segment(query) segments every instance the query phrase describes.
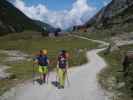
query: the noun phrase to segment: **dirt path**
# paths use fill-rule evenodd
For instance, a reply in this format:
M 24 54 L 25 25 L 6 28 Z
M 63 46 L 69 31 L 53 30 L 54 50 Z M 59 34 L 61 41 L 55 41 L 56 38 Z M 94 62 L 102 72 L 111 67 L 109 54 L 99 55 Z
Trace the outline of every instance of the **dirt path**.
M 70 86 L 68 87 L 66 83 L 66 88 L 62 90 L 59 90 L 51 84 L 51 82 L 56 80 L 56 74 L 52 72 L 51 74 L 50 72 L 49 84 L 40 85 L 36 83 L 36 84 L 31 83 L 33 82 L 26 83 L 28 84 L 23 84 L 19 86 L 12 89 L 9 92 L 5 93 L 1 99 L 2 100 L 108 100 L 107 97 L 104 92 L 100 87 L 97 81 L 96 75 L 102 68 L 106 66 L 106 64 L 102 58 L 96 54 L 104 49 L 98 49 L 96 50 L 88 51 L 87 56 L 90 62 L 86 64 L 69 70 L 69 74 Z
M 28 60 L 27 57 L 30 56 L 18 50 L 0 50 L 0 54 L 4 54 L 6 56 L 0 59 L 4 60 L 2 61 L 6 63 L 7 62 L 17 62 L 21 61 Z M 3 79 L 7 78 L 7 76 L 8 78 L 11 73 L 7 73 L 6 70 L 10 68 L 11 66 L 4 65 L 0 63 L 0 80 Z
M 10 66 L 1 65 L 0 63 L 0 80 L 5 78 L 9 76 L 9 74 L 5 72 L 9 67 Z
M 106 64 L 104 60 L 96 54 L 98 53 L 105 49 L 94 49 L 94 50 L 87 52 L 87 58 L 88 58 L 90 62 L 84 65 L 75 67 L 76 68 L 69 69 L 69 75 L 70 85 L 69 87 L 66 81 L 66 85 L 65 89 L 61 90 L 58 89 L 51 84 L 51 82 L 56 80 L 56 73 L 52 72 L 50 73 L 49 80 L 49 84 L 46 84 L 40 85 L 37 83 L 33 84 L 33 82 L 32 81 L 25 84 L 22 84 L 14 88 L 13 88 L 8 92 L 3 95 L 0 99 L 1 100 L 110 100 L 106 93 L 99 85 L 96 76 L 97 78 L 97 75 L 100 71 L 102 69 L 106 66 Z M 99 43 L 100 43 L 103 45 L 108 45 L 108 43 L 102 41 L 89 39 L 88 38 L 75 35 L 73 36 L 79 38 L 89 40 Z M 123 42 L 122 46 L 124 44 Z
M 29 55 L 22 52 L 18 50 L 0 50 L 0 53 L 6 54 L 7 55 L 5 61 L 8 62 L 15 62 L 22 61 L 28 59 L 26 58 L 30 56 Z
M 105 46 L 108 46 L 109 44 L 109 43 L 102 41 L 98 40 L 90 39 L 86 37 L 77 35 L 71 35 L 71 36 L 82 39 L 88 40 L 94 42 L 99 43 Z
M 117 47 L 118 46 L 129 45 L 133 44 L 133 40 L 129 41 L 120 41 L 116 42 Z

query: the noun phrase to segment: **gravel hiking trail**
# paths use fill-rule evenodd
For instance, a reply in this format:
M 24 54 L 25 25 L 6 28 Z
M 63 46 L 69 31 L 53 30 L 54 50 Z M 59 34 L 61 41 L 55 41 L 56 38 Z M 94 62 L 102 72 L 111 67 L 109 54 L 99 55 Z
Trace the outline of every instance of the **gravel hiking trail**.
M 48 84 L 39 85 L 38 83 L 33 84 L 33 81 L 30 81 L 19 85 L 13 88 L 0 97 L 0 100 L 109 100 L 108 95 L 107 97 L 106 93 L 100 86 L 97 79 L 97 75 L 105 66 L 106 68 L 106 62 L 97 54 L 100 52 L 104 50 L 105 48 L 101 49 L 94 49 L 90 51 L 88 51 L 86 55 L 89 61 L 88 63 L 83 65 L 72 68 L 70 68 L 68 72 L 68 76 L 70 84 L 66 81 L 66 84 L 64 89 L 57 89 L 54 85 L 50 84 L 54 81 L 56 81 L 56 73 L 54 72 L 50 72 L 49 77 Z M 104 45 L 107 45 L 107 43 L 100 41 L 93 41 L 100 43 Z M 86 38 L 85 38 L 81 37 L 83 39 L 88 39 Z M 81 38 L 80 37 L 76 37 L 79 38 Z

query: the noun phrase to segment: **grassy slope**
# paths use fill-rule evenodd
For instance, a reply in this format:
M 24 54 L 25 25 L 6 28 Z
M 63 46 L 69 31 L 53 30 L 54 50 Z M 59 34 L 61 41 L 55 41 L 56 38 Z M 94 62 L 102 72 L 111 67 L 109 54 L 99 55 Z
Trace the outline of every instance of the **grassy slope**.
M 21 36 L 16 34 L 17 35 L 10 36 L 6 36 L 2 38 L 0 38 L 0 49 L 15 49 L 20 50 L 27 53 L 32 55 L 34 53 L 39 50 L 44 48 L 48 49 L 49 54 L 48 55 L 50 59 L 52 64 L 50 66 L 51 70 L 52 69 L 56 67 L 56 61 L 55 61 L 57 57 L 58 52 L 62 49 L 67 49 L 70 54 L 70 66 L 74 66 L 82 64 L 86 62 L 87 61 L 85 55 L 85 50 L 79 54 L 80 58 L 78 56 L 77 58 L 77 54 L 75 51 L 76 48 L 84 49 L 86 48 L 90 49 L 95 48 L 98 44 L 91 42 L 90 42 L 87 40 L 78 39 L 73 37 L 63 36 L 65 37 L 52 38 L 52 39 L 47 37 L 43 38 L 35 38 L 31 39 L 29 36 L 29 38 L 25 38 L 25 36 Z M 23 61 L 25 62 L 15 63 L 8 63 L 7 61 L 6 65 L 12 66 L 8 71 L 17 75 L 17 79 L 19 80 L 10 80 L 0 81 L 0 93 L 2 93 L 4 92 L 12 86 L 24 80 L 32 78 L 32 62 L 31 62 Z
M 17 32 L 21 32 L 25 30 L 33 30 L 43 32 L 43 28 L 42 28 L 36 24 L 35 23 L 34 21 L 29 18 L 20 11 L 10 3 L 8 1 L 4 0 L 0 0 L 0 13 L 1 11 L 0 16 L 0 21 L 2 21 L 6 27 L 6 28 L 2 29 L 4 28 L 0 27 L 0 33 L 1 31 L 0 35 L 5 35 L 5 33 Z M 13 26 L 11 27 L 15 30 L 14 31 L 12 30 L 11 32 L 11 29 L 7 28 L 7 25 L 8 27 L 11 26 L 9 27 Z
M 115 98 L 117 98 L 114 100 L 133 100 L 133 97 L 132 99 L 133 92 L 131 88 L 133 87 L 132 82 L 133 78 L 132 80 L 133 72 L 132 74 L 133 70 L 132 65 L 130 66 L 128 72 L 129 70 L 129 73 L 127 77 L 125 79 L 123 76 L 124 73 L 123 72 L 119 72 L 123 69 L 122 65 L 121 61 L 122 63 L 122 56 L 123 52 L 130 50 L 132 50 L 133 49 L 133 45 L 129 45 L 125 46 L 122 46 L 120 50 L 121 51 L 116 51 L 109 53 L 111 54 L 106 55 L 105 56 L 103 51 L 100 55 L 103 57 L 104 57 L 108 64 L 108 67 L 107 67 L 101 71 L 100 75 L 99 76 L 99 81 L 105 89 L 106 89 L 110 91 L 112 91 L 116 94 Z M 125 82 L 125 85 L 120 87 L 119 87 L 121 82 Z M 121 95 L 118 94 L 122 93 L 121 94 Z

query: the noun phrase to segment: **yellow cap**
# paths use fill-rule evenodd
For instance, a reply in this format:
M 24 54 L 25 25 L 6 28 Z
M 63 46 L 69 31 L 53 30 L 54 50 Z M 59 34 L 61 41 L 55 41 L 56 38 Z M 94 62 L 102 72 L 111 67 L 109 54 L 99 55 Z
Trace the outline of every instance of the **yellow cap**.
M 43 54 L 47 55 L 48 51 L 45 49 L 41 51 L 43 51 Z

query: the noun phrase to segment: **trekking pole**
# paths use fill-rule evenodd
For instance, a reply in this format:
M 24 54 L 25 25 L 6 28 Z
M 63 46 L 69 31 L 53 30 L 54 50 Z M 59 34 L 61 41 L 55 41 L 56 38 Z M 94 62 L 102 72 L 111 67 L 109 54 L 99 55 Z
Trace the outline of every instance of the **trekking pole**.
M 68 75 L 68 70 L 66 73 L 67 83 L 68 87 L 70 87 L 70 83 Z
M 68 87 L 70 87 L 70 83 L 68 75 L 68 69 L 69 63 L 67 61 L 67 66 L 66 75 Z
M 56 68 L 56 82 L 58 82 L 58 68 Z
M 33 81 L 33 86 L 35 81 L 34 79 L 35 77 L 35 72 L 34 67 L 35 69 L 35 64 L 33 64 L 33 71 L 32 75 Z
M 47 78 L 47 85 L 49 82 L 49 71 L 48 69 Z

